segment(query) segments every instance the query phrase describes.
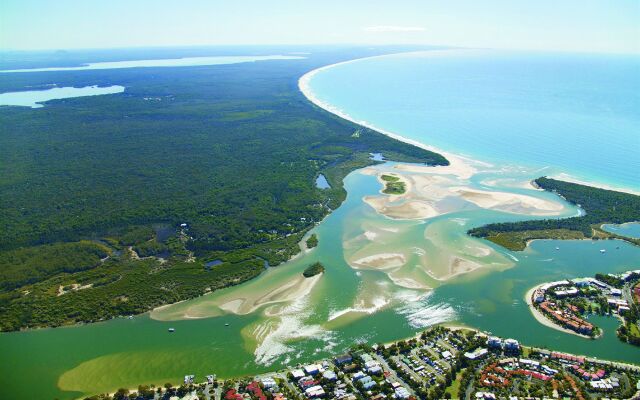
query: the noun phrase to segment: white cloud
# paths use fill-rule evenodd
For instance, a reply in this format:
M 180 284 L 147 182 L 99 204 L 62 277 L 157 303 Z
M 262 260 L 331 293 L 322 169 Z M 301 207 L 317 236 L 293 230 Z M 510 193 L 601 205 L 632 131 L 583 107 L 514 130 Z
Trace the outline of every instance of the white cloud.
M 367 32 L 420 32 L 425 31 L 425 27 L 413 26 L 400 26 L 383 25 L 379 26 L 374 26 L 364 27 L 363 30 Z

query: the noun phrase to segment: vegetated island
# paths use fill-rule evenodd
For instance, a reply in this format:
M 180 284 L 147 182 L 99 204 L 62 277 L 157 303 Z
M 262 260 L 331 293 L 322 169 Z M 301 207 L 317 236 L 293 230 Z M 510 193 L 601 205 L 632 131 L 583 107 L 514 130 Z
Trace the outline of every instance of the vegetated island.
M 398 177 L 390 175 L 385 174 L 380 177 L 385 183 L 385 187 L 383 193 L 387 194 L 398 195 L 405 193 L 406 189 L 406 184 Z
M 598 338 L 602 333 L 601 329 L 586 320 L 585 315 L 594 314 L 616 316 L 621 320 L 621 325 L 617 330 L 617 335 L 620 340 L 640 347 L 640 330 L 638 325 L 640 318 L 640 269 L 617 274 L 596 274 L 594 278 L 580 278 L 550 282 L 535 287 L 527 292 L 526 299 L 531 311 L 540 323 L 565 332 L 591 338 Z
M 316 262 L 308 267 L 303 271 L 303 276 L 306 278 L 310 278 L 314 276 L 325 272 L 325 268 L 320 262 Z
M 342 179 L 353 170 L 377 163 L 369 153 L 380 153 L 389 160 L 447 166 L 448 162 L 442 155 L 412 146 L 338 117 L 312 104 L 298 89 L 298 78 L 310 70 L 340 61 L 395 51 L 392 47 L 378 50 L 356 49 L 317 52 L 302 60 L 248 63 L 222 66 L 165 68 L 150 74 L 132 68 L 55 74 L 55 84 L 66 86 L 121 84 L 127 88 L 124 94 L 70 99 L 49 104 L 45 113 L 22 107 L 0 108 L 0 158 L 9 169 L 0 167 L 0 221 L 0 331 L 84 323 L 142 313 L 162 305 L 181 301 L 252 279 L 264 271 L 264 265 L 277 266 L 300 251 L 299 243 L 307 231 L 346 199 Z M 0 76 L 0 91 L 15 91 L 52 83 L 50 73 L 33 73 Z M 313 182 L 319 173 L 325 176 L 332 188 L 318 189 Z M 221 261 L 206 268 L 206 260 Z
M 306 245 L 309 249 L 317 247 L 318 243 L 318 239 L 316 234 L 314 233 L 315 234 L 311 234 L 309 238 L 306 241 Z
M 471 236 L 484 238 L 511 250 L 520 251 L 525 249 L 528 242 L 537 239 L 621 239 L 640 246 L 640 239 L 625 237 L 602 230 L 602 225 L 610 223 L 617 224 L 640 221 L 640 196 L 547 178 L 542 176 L 534 181 L 537 186 L 545 190 L 556 193 L 571 203 L 580 207 L 585 211 L 585 215 L 562 219 L 550 219 L 490 224 L 473 229 L 468 232 Z

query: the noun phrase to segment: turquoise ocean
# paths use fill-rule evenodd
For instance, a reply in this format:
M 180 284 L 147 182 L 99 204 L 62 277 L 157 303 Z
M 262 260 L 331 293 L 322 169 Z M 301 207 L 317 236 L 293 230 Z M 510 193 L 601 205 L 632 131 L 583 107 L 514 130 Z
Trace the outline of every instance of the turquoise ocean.
M 477 50 L 451 50 L 432 52 L 410 53 L 364 59 L 321 70 L 310 80 L 310 87 L 317 98 L 348 114 L 352 118 L 441 149 L 500 165 L 508 164 L 541 169 L 540 175 L 570 176 L 575 179 L 640 191 L 640 56 L 551 53 L 535 53 Z

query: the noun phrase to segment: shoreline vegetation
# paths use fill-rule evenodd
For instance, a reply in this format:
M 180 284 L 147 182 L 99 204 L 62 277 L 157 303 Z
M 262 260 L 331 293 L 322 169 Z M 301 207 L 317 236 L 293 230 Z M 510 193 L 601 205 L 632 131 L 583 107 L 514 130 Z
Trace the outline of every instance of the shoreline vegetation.
M 621 224 L 640 220 L 640 196 L 633 194 L 604 189 L 552 179 L 544 176 L 534 181 L 536 187 L 556 194 L 585 211 L 584 215 L 569 218 L 536 220 L 518 222 L 491 224 L 468 231 L 471 236 L 487 239 L 510 250 L 517 251 L 524 250 L 530 241 L 540 239 L 590 239 L 594 240 L 607 239 L 620 239 L 640 247 L 640 239 L 627 237 L 608 232 L 602 229 L 602 224 Z
M 317 247 L 318 243 L 318 239 L 316 234 L 314 233 L 310 235 L 310 237 L 305 241 L 307 249 L 311 249 Z
M 321 274 L 325 272 L 325 268 L 320 262 L 316 262 L 305 269 L 302 274 L 306 278 L 310 278 L 317 275 Z
M 350 172 L 376 163 L 369 154 L 380 153 L 387 160 L 434 165 L 448 165 L 448 160 L 438 153 L 403 142 L 326 112 L 309 101 L 295 84 L 305 72 L 351 55 L 336 53 L 313 59 L 163 70 L 152 78 L 135 70 L 87 71 L 83 76 L 56 74 L 57 85 L 84 84 L 84 80 L 122 83 L 127 88 L 123 95 L 73 99 L 49 104 L 47 114 L 10 106 L 1 110 L 0 153 L 13 167 L 14 174 L 3 174 L 0 184 L 6 197 L 0 208 L 0 217 L 7 223 L 0 237 L 0 264 L 11 265 L 6 287 L 0 288 L 0 332 L 102 321 L 119 316 L 137 314 L 245 282 L 261 274 L 267 266 L 277 266 L 300 252 L 303 235 L 343 202 L 346 196 L 342 180 Z M 50 84 L 50 74 L 36 72 L 15 77 L 24 85 Z M 320 190 L 313 183 L 320 172 L 326 177 L 332 188 Z M 35 264 L 47 265 L 34 275 L 27 272 Z M 12 81 L 0 81 L 0 89 L 18 84 Z M 71 248 L 81 249 L 72 256 L 60 256 Z M 40 152 L 38 168 L 29 154 Z M 160 101 L 146 101 L 151 92 Z

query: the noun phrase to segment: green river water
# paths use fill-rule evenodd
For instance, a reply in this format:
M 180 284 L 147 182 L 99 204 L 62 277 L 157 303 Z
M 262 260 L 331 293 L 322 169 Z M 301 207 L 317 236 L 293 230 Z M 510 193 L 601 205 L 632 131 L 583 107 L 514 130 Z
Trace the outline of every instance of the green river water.
M 384 342 L 411 336 L 425 327 L 438 323 L 463 324 L 503 336 L 516 338 L 527 344 L 604 358 L 640 362 L 640 349 L 618 342 L 614 332 L 619 322 L 613 318 L 591 317 L 606 333 L 599 340 L 588 340 L 554 330 L 539 324 L 530 313 L 524 301 L 525 291 L 539 283 L 557 279 L 634 269 L 640 267 L 640 250 L 624 241 L 535 241 L 523 252 L 510 252 L 486 242 L 468 237 L 465 232 L 471 227 L 490 222 L 532 218 L 522 214 L 483 209 L 456 196 L 446 197 L 439 205 L 451 211 L 446 215 L 424 220 L 394 220 L 379 214 L 362 200 L 364 196 L 379 195 L 381 185 L 372 172 L 393 171 L 394 163 L 351 173 L 345 180 L 348 196 L 347 201 L 313 230 L 319 236 L 319 246 L 283 265 L 270 269 L 253 281 L 164 309 L 153 316 L 169 321 L 159 321 L 145 315 L 84 326 L 0 334 L 0 378 L 6 398 L 68 398 L 146 383 L 179 382 L 186 373 L 202 376 L 212 373 L 227 377 L 258 373 L 336 353 L 360 340 Z M 476 189 L 488 189 L 523 194 L 565 205 L 558 217 L 575 215 L 579 211 L 551 194 L 528 188 L 523 184 L 536 175 L 530 170 L 488 168 L 454 184 Z M 317 259 L 326 266 L 326 272 L 305 295 L 284 299 L 267 294 L 299 277 L 303 269 Z M 401 253 L 406 257 L 403 265 L 392 269 L 353 268 L 354 260 L 383 252 Z M 255 297 L 257 292 L 267 303 L 243 315 L 226 312 L 218 306 L 231 300 Z M 452 256 L 483 266 L 474 271 L 443 281 L 438 280 Z M 196 309 L 211 318 L 173 320 L 189 309 Z M 168 333 L 169 326 L 175 328 L 175 333 Z

